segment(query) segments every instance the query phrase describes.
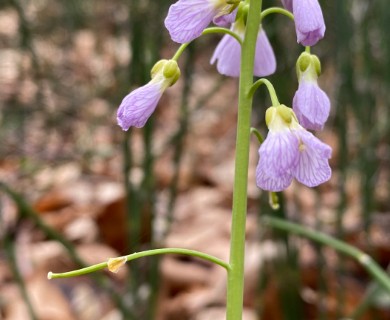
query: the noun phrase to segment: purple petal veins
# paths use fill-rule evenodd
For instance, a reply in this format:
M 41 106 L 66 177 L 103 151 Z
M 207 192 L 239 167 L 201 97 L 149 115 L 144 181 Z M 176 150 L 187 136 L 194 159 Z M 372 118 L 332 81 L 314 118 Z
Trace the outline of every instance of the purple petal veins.
M 254 75 L 258 77 L 262 77 L 272 75 L 276 70 L 276 60 L 274 52 L 266 34 L 262 27 L 257 38 L 256 46 L 256 50 L 254 70 Z
M 305 46 L 311 46 L 315 45 L 318 41 L 324 37 L 326 26 L 325 28 L 325 24 L 321 8 L 318 0 L 292 0 L 294 19 L 295 17 L 295 22 L 297 37 L 298 42 Z
M 224 27 L 228 27 L 233 23 L 235 22 L 236 17 L 237 13 L 237 9 L 236 9 L 229 14 L 225 15 L 219 15 L 215 17 L 214 16 L 213 23 L 216 24 L 217 26 Z
M 165 25 L 168 30 L 173 41 L 180 43 L 186 43 L 200 36 L 203 31 L 217 14 L 220 9 L 210 0 L 179 0 L 169 8 L 168 14 L 165 20 Z
M 281 191 L 287 188 L 291 183 L 293 179 L 293 175 L 287 172 L 283 175 L 277 178 L 269 176 L 269 172 L 267 166 L 266 168 L 265 162 L 259 161 L 258 165 L 256 169 L 256 183 L 259 188 L 270 191 L 277 192 Z
M 298 163 L 299 154 L 298 150 L 299 144 L 299 139 L 287 128 L 284 130 L 273 132 L 275 131 L 270 130 L 265 140 L 259 150 L 260 162 L 262 162 L 263 166 L 267 171 L 267 176 L 275 178 L 283 177 L 287 173 L 291 174 L 294 170 Z
M 329 116 L 330 110 L 330 100 L 326 94 L 318 85 L 316 80 L 307 80 L 302 77 L 297 91 L 295 94 L 293 101 L 293 109 L 300 123 L 304 128 L 312 130 L 322 130 Z
M 331 169 L 328 160 L 331 156 L 332 149 L 326 144 L 322 142 L 311 133 L 303 129 L 296 131 L 300 138 L 301 142 L 299 149 L 300 154 L 298 163 L 295 174 L 295 179 L 309 187 L 314 187 L 329 180 L 331 176 Z
M 117 115 L 117 121 L 119 125 L 122 129 L 126 131 L 132 126 L 139 128 L 144 126 L 146 122 L 154 111 L 164 91 L 162 87 L 162 83 L 158 82 L 149 82 L 149 83 L 133 91 L 124 98 L 118 110 Z
M 239 77 L 240 73 L 240 67 L 241 47 L 236 39 L 229 35 L 225 35 L 219 43 L 216 48 L 212 57 L 210 61 L 211 65 L 217 62 L 217 69 L 220 74 L 233 77 Z
M 240 68 L 241 48 L 237 40 L 229 35 L 225 35 L 217 46 L 210 61 L 211 65 L 217 62 L 217 69 L 220 74 L 233 77 L 239 77 L 240 73 Z M 273 50 L 264 30 L 262 28 L 258 35 L 256 46 L 256 52 L 254 66 L 254 75 L 258 77 L 268 76 L 276 71 L 276 59 Z M 231 29 L 241 36 L 242 39 L 243 35 L 233 25 Z

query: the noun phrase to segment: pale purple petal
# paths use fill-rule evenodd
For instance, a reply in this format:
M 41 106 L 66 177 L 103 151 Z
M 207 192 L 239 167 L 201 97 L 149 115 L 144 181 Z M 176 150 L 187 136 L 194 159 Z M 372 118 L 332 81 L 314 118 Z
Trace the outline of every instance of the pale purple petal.
M 211 65 L 217 62 L 217 69 L 220 74 L 233 77 L 239 77 L 240 73 L 240 67 L 241 47 L 236 39 L 229 35 L 225 35 L 219 43 L 216 48 L 212 57 L 210 61 Z
M 325 28 L 325 24 L 321 8 L 318 0 L 293 0 L 293 12 L 295 19 L 295 23 L 298 43 L 300 43 L 305 46 L 311 46 L 315 45 L 318 41 L 324 37 L 326 26 Z
M 221 27 L 228 27 L 233 23 L 235 22 L 236 17 L 237 13 L 237 9 L 236 9 L 229 14 L 215 17 L 214 16 L 213 23 Z
M 291 12 L 293 11 L 293 0 L 281 0 L 282 3 L 285 8 Z
M 299 156 L 299 162 L 294 175 L 297 180 L 309 187 L 314 187 L 329 180 L 331 176 L 331 170 L 328 159 L 331 157 L 332 150 L 328 145 L 322 142 L 311 133 L 303 129 L 300 129 L 295 131 L 299 136 L 301 140 L 301 144 L 299 148 L 300 155 Z
M 287 188 L 291 183 L 293 178 L 292 174 L 287 172 L 283 175 L 279 177 L 275 178 L 268 175 L 269 169 L 265 166 L 265 162 L 260 158 L 258 165 L 256 169 L 256 183 L 258 187 L 262 189 L 267 191 L 278 192 L 283 190 Z
M 307 129 L 314 130 L 322 130 L 324 125 L 327 120 L 329 116 L 330 108 L 330 101 L 328 97 L 324 91 L 319 87 L 316 81 L 306 80 L 303 77 L 300 82 L 299 87 L 294 97 L 293 102 L 293 109 L 296 114 L 299 121 L 302 126 Z
M 168 30 L 173 41 L 180 43 L 186 43 L 200 36 L 203 31 L 212 21 L 213 17 L 217 15 L 218 10 L 212 0 L 179 0 L 169 8 L 168 14 L 165 20 L 165 25 Z
M 139 128 L 144 126 L 146 122 L 154 111 L 163 93 L 163 90 L 160 83 L 152 83 L 150 82 L 144 86 L 137 89 L 133 91 L 124 98 L 118 110 L 117 115 L 117 121 L 119 125 L 122 129 L 126 131 L 132 126 Z
M 299 156 L 299 141 L 296 135 L 295 135 L 288 129 L 277 131 L 278 132 L 269 131 L 267 137 L 261 146 L 259 150 L 260 162 L 262 163 L 262 167 L 266 169 L 268 177 L 277 178 L 281 178 L 285 177 L 287 173 L 291 174 L 295 169 L 298 164 Z
M 274 52 L 266 34 L 262 28 L 258 35 L 256 45 L 256 50 L 254 70 L 254 75 L 258 77 L 262 77 L 272 75 L 276 70 L 276 60 Z

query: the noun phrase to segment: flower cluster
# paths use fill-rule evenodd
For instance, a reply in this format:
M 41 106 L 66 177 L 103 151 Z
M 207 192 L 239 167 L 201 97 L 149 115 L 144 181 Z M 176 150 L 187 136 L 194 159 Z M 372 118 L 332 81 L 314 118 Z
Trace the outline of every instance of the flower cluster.
M 289 186 L 294 178 L 311 188 L 329 180 L 331 172 L 328 162 L 332 150 L 305 129 L 316 130 L 322 129 L 329 115 L 330 105 L 329 99 L 319 87 L 317 81 L 321 71 L 320 63 L 317 57 L 305 52 L 297 60 L 297 71 L 299 86 L 293 100 L 293 110 L 283 105 L 269 107 L 266 113 L 266 120 L 269 130 L 268 136 L 259 149 L 260 160 L 257 169 L 257 185 L 264 190 L 281 191 Z M 173 41 L 184 44 L 189 42 L 200 36 L 207 26 L 212 22 L 219 26 L 230 27 L 230 33 L 236 34 L 236 39 L 229 34 L 225 35 L 216 48 L 210 62 L 216 66 L 219 73 L 233 77 L 239 77 L 240 73 L 241 47 L 238 39 L 244 40 L 249 0 L 179 0 L 170 7 L 165 24 Z M 132 92 L 124 98 L 118 110 L 117 117 L 118 124 L 126 131 L 131 127 L 143 127 L 155 109 L 164 91 L 178 80 L 180 72 L 176 60 L 161 60 L 152 69 L 150 82 Z M 293 12 L 298 42 L 306 46 L 314 46 L 325 34 L 325 24 L 318 0 L 282 0 L 284 7 Z M 257 39 L 253 75 L 260 77 L 271 75 L 276 71 L 276 61 L 274 53 L 263 27 L 260 25 Z

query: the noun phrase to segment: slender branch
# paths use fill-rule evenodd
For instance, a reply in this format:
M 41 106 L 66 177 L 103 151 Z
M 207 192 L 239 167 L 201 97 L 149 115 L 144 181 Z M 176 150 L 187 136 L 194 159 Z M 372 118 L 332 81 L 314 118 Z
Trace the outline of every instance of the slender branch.
M 212 34 L 219 33 L 226 34 L 231 36 L 234 38 L 242 45 L 242 40 L 240 36 L 231 30 L 226 28 L 218 27 L 212 27 L 205 29 L 202 33 L 202 35 Z M 172 60 L 173 60 L 177 61 L 188 46 L 191 42 L 187 42 L 187 43 L 182 44 L 178 49 L 172 58 Z
M 229 271 L 231 267 L 228 263 L 211 255 L 206 254 L 198 251 L 180 248 L 163 248 L 161 249 L 156 249 L 144 251 L 136 253 L 125 256 L 127 262 L 144 257 L 156 255 L 167 254 L 179 254 L 197 257 L 202 259 L 213 263 L 219 265 Z M 82 275 L 101 270 L 107 268 L 109 262 L 104 262 L 84 268 L 68 272 L 62 273 L 56 273 L 48 272 L 48 279 L 65 278 L 73 277 Z
M 14 277 L 19 287 L 24 301 L 27 307 L 28 312 L 31 320 L 39 320 L 35 312 L 29 296 L 22 276 L 18 268 L 16 259 L 15 254 L 15 250 L 13 242 L 10 238 L 10 234 L 6 234 L 4 240 L 4 246 L 7 257 Z
M 248 94 L 249 97 L 252 98 L 256 90 L 262 85 L 266 85 L 268 91 L 271 99 L 272 103 L 273 106 L 277 106 L 281 104 L 280 103 L 278 99 L 274 88 L 271 82 L 268 80 L 264 78 L 260 78 L 262 79 L 257 80 L 252 86 L 249 91 Z
M 261 20 L 262 20 L 267 16 L 271 14 L 281 14 L 286 16 L 292 20 L 294 21 L 294 15 L 289 11 L 285 9 L 278 7 L 272 7 L 263 11 L 261 15 Z
M 297 224 L 269 216 L 265 216 L 261 218 L 264 223 L 274 228 L 282 230 L 305 237 L 316 242 L 326 245 L 356 260 L 361 264 L 372 277 L 385 289 L 390 292 L 390 279 L 387 273 L 367 254 L 353 246 L 316 230 L 310 229 Z
M 264 142 L 264 139 L 260 132 L 255 128 L 253 127 L 250 128 L 250 133 L 256 136 L 257 140 L 259 141 L 260 145 Z

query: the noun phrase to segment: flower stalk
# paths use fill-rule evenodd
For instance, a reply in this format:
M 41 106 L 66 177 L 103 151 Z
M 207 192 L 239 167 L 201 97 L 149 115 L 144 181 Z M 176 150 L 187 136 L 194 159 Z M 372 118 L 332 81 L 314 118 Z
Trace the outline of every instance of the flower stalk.
M 210 255 L 198 251 L 180 248 L 162 248 L 158 249 L 148 250 L 136 253 L 130 254 L 122 257 L 114 258 L 117 259 L 122 258 L 126 258 L 126 262 L 149 256 L 159 255 L 164 254 L 176 254 L 187 255 L 200 258 L 215 264 L 219 265 L 229 271 L 230 267 L 228 263 L 222 260 Z M 48 279 L 65 278 L 73 277 L 83 275 L 101 270 L 109 267 L 109 262 L 113 260 L 108 259 L 108 261 L 97 264 L 84 268 L 68 272 L 62 273 L 56 273 L 48 272 Z
M 227 320 L 242 320 L 243 302 L 244 272 L 245 246 L 245 239 L 247 204 L 247 191 L 249 156 L 250 131 L 252 104 L 252 97 L 248 94 L 253 84 L 253 74 L 256 42 L 261 20 L 260 16 L 262 5 L 262 0 L 252 0 L 250 3 L 245 34 L 242 47 L 240 75 L 239 90 L 238 119 L 236 145 L 235 172 L 235 177 L 233 195 L 233 201 L 230 252 L 230 269 L 228 273 L 227 294 Z

